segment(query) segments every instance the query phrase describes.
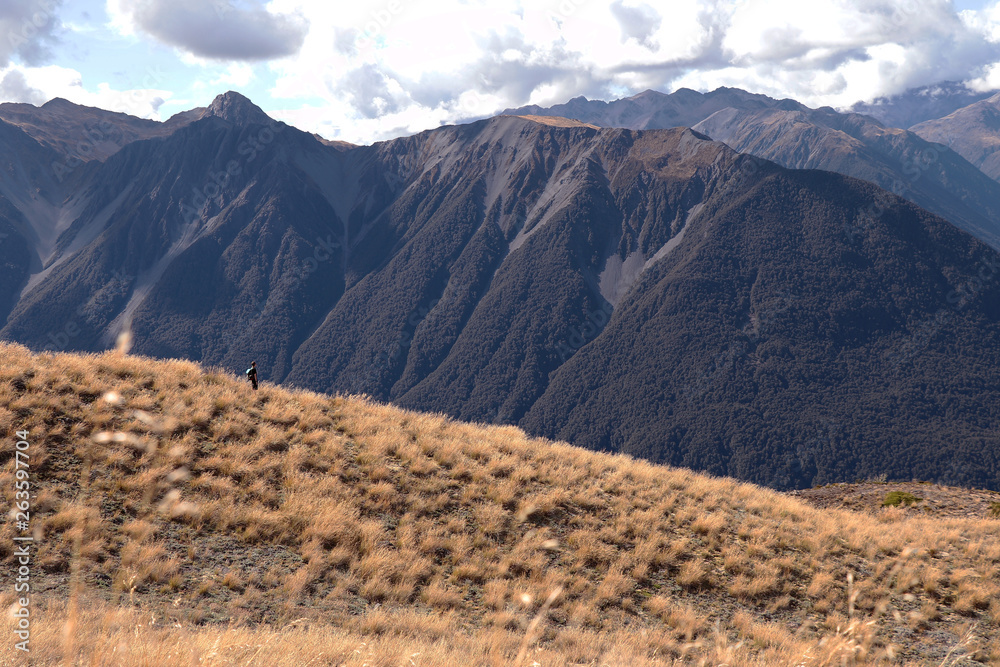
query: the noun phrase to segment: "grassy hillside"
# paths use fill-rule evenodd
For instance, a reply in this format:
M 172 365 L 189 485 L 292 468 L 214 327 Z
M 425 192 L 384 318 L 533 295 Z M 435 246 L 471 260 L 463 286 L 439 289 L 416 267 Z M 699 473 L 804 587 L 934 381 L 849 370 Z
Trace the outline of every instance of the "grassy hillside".
M 23 534 L 10 519 L 0 529 L 4 609 L 14 604 L 15 536 L 35 534 L 31 565 L 31 664 L 142 665 L 682 665 L 1000 664 L 1000 521 L 990 518 L 927 520 L 893 507 L 875 516 L 811 508 L 795 499 L 757 487 L 530 438 L 514 427 L 478 426 L 377 404 L 362 398 L 332 397 L 263 385 L 255 395 L 237 378 L 187 362 L 165 362 L 120 355 L 34 355 L 21 346 L 2 345 L 0 371 L 0 489 L 9 506 L 14 499 L 16 431 L 29 431 L 31 530 Z M 5 615 L 0 663 L 29 664 L 14 647 L 14 618 Z

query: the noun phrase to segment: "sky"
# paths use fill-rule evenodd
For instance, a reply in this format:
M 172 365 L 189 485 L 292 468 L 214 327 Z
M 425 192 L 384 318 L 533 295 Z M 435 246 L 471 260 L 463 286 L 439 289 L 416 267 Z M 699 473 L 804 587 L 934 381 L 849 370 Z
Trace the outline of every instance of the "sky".
M 961 0 L 688 0 L 370 0 L 271 0 L 0 0 L 0 102 L 43 103 L 55 97 L 160 121 L 192 107 L 207 106 L 216 95 L 232 89 L 243 93 L 273 117 L 330 139 L 369 143 L 530 104 L 553 105 L 580 96 L 608 101 L 652 89 L 669 93 L 683 86 L 704 92 L 726 85 L 808 104 L 838 108 L 942 81 L 960 81 L 977 90 L 1000 89 L 1000 2 Z

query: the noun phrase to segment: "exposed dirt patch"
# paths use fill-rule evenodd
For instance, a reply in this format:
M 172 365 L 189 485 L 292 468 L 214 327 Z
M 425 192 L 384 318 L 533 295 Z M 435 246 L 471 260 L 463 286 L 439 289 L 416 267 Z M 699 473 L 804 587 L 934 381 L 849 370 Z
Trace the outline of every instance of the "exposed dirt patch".
M 897 505 L 902 509 L 913 514 L 957 518 L 972 518 L 976 519 L 993 518 L 992 504 L 1000 503 L 1000 493 L 994 491 L 945 486 L 924 482 L 895 482 L 889 483 L 866 482 L 862 483 L 838 483 L 812 489 L 793 491 L 788 494 L 821 509 L 836 508 L 871 514 L 877 514 L 883 511 L 886 498 L 891 492 L 897 491 L 910 494 L 920 500 L 908 505 L 904 503 Z
M 587 127 L 593 129 L 600 129 L 598 126 L 573 119 L 555 116 L 522 115 L 517 117 L 541 124 L 559 127 Z

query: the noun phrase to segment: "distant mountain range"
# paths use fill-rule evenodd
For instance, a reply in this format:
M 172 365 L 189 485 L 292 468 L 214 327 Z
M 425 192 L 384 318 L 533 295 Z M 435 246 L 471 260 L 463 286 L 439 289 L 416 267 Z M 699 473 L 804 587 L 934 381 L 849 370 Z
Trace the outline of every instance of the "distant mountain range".
M 923 122 L 912 127 L 912 131 L 928 140 L 944 144 L 958 153 L 993 179 L 1000 180 L 1000 93 L 996 94 L 955 111 L 947 116 Z
M 807 110 L 805 106 L 793 100 L 779 100 L 733 88 L 721 87 L 707 94 L 683 88 L 669 94 L 648 90 L 634 96 L 610 102 L 591 100 L 581 96 L 564 103 L 545 108 L 533 105 L 503 111 L 503 115 L 523 115 L 556 116 L 574 119 L 604 127 L 619 127 L 639 130 L 678 127 L 691 127 L 720 110 L 731 108 L 758 110 L 778 108 L 792 111 Z
M 998 488 L 1000 456 L 995 434 L 1000 412 L 1000 254 L 959 227 L 997 246 L 997 184 L 946 148 L 866 119 L 729 90 L 705 95 L 686 91 L 659 111 L 648 93 L 613 112 L 646 124 L 673 114 L 697 129 L 610 129 L 593 119 L 546 118 L 543 108 L 434 130 L 369 146 L 333 145 L 272 119 L 236 92 L 157 126 L 56 101 L 1 122 L 0 261 L 2 337 L 40 349 L 102 350 L 129 329 L 136 353 L 193 359 L 239 371 L 256 359 L 263 379 L 327 391 L 353 392 L 475 421 L 519 424 L 530 432 L 785 488 L 881 474 Z M 874 181 L 908 173 L 906 161 L 933 149 L 937 154 L 903 193 L 947 212 L 953 224 L 866 181 L 815 169 L 787 169 L 709 138 L 711 132 L 800 166 L 859 163 Z M 121 140 L 71 164 L 66 162 L 94 128 Z
M 828 107 L 813 110 L 792 100 L 777 100 L 737 89 L 723 88 L 704 94 L 683 88 L 668 95 L 649 90 L 636 96 L 608 103 L 580 98 L 546 109 L 534 106 L 508 111 L 504 113 L 565 116 L 604 127 L 626 127 L 632 129 L 659 129 L 680 126 L 691 127 L 742 152 L 758 156 L 792 169 L 823 169 L 871 181 L 947 219 L 996 248 L 1000 248 L 1000 184 L 954 150 L 928 141 L 915 133 L 884 126 L 866 115 L 839 113 Z
M 857 102 L 849 110 L 854 113 L 864 114 L 875 118 L 884 125 L 889 127 L 910 128 L 918 123 L 943 117 L 959 109 L 992 96 L 997 91 L 975 91 L 958 82 L 946 81 L 910 89 L 896 95 L 879 97 L 869 103 Z
M 85 162 L 105 159 L 127 144 L 137 140 L 166 136 L 203 115 L 206 109 L 198 108 L 178 114 L 163 122 L 137 118 L 125 114 L 77 105 L 60 98 L 56 98 L 39 107 L 22 103 L 0 103 L 0 119 L 23 130 L 40 143 L 51 148 L 64 155 Z M 63 167 L 71 169 L 72 163 Z

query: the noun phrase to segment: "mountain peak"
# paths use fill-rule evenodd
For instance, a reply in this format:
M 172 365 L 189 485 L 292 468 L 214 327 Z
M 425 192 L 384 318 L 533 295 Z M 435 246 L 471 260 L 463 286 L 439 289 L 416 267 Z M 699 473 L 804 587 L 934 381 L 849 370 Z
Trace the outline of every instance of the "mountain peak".
M 229 91 L 223 94 L 218 95 L 204 112 L 201 117 L 216 116 L 238 125 L 267 124 L 271 122 L 270 117 L 246 97 L 236 91 Z
M 41 105 L 41 108 L 50 110 L 61 109 L 71 109 L 82 106 L 60 97 L 55 97 Z

